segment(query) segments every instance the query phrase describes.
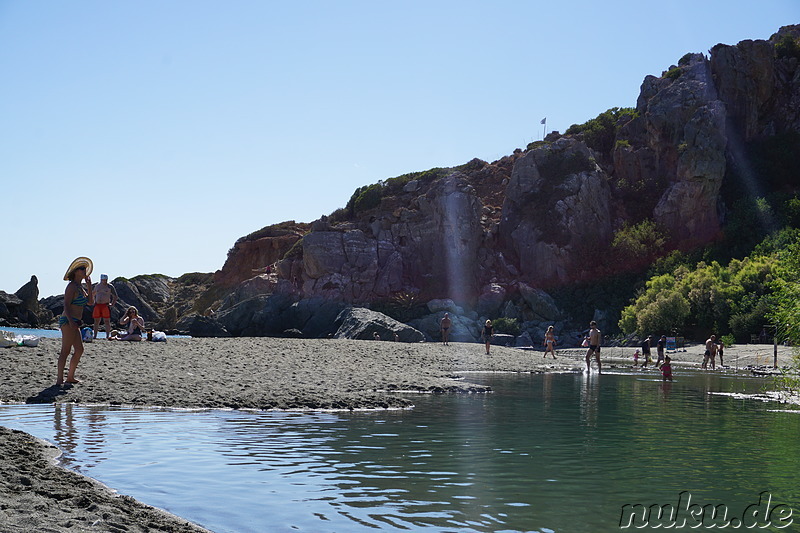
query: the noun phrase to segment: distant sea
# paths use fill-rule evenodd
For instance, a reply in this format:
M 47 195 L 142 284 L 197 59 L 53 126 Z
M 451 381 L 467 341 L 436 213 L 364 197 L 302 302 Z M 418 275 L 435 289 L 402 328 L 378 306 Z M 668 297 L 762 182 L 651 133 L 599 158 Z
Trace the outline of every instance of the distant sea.
M 24 328 L 4 327 L 0 327 L 0 330 L 14 333 L 17 338 L 27 335 L 49 338 L 61 338 L 61 331 L 57 329 L 38 329 Z M 168 335 L 167 338 L 188 338 L 188 336 L 180 335 Z M 98 334 L 98 338 L 105 338 L 105 330 L 101 328 L 100 332 Z
M 26 335 L 30 335 L 39 337 L 56 338 L 61 338 L 61 331 L 56 329 L 32 329 L 26 328 L 4 327 L 0 327 L 0 330 L 14 333 L 17 338 Z

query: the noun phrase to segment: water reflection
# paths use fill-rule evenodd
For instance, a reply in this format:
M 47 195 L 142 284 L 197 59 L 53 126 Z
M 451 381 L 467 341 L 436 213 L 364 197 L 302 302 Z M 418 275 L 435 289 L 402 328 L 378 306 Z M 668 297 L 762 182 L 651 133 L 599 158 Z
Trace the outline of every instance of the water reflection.
M 105 407 L 78 407 L 73 404 L 55 404 L 53 408 L 54 414 L 54 433 L 53 437 L 54 443 L 64 452 L 60 462 L 67 467 L 82 473 L 104 460 L 105 439 L 104 435 Z M 76 461 L 75 457 L 78 450 L 86 454 L 89 459 L 88 462 Z M 79 416 L 85 418 L 85 422 L 81 420 L 76 423 L 76 411 L 80 412 Z
M 67 464 L 147 503 L 164 508 L 217 531 L 373 531 L 377 529 L 453 531 L 604 531 L 614 528 L 623 503 L 670 503 L 685 489 L 697 499 L 710 498 L 743 508 L 764 489 L 784 503 L 800 502 L 796 480 L 800 467 L 796 441 L 800 416 L 767 412 L 765 405 L 708 394 L 708 390 L 758 390 L 760 382 L 714 376 L 682 376 L 673 383 L 661 382 L 654 373 L 617 375 L 578 374 L 484 378 L 496 392 L 489 395 L 415 397 L 416 410 L 373 413 L 313 413 L 178 412 L 73 406 L 21 406 L 0 408 L 0 422 L 51 440 L 64 450 Z

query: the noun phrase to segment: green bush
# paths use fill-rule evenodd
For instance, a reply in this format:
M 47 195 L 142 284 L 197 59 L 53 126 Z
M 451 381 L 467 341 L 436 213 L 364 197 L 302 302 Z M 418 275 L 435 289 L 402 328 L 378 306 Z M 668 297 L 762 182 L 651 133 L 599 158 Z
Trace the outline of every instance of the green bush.
M 800 44 L 791 34 L 783 34 L 777 41 L 774 46 L 776 58 L 800 58 Z
M 682 68 L 678 67 L 674 67 L 664 73 L 662 77 L 667 78 L 673 80 L 673 81 L 678 79 L 682 74 L 683 72 Z
M 514 319 L 502 317 L 494 320 L 492 323 L 496 332 L 516 336 L 520 335 L 521 331 L 521 327 L 518 319 Z
M 636 270 L 641 269 L 652 263 L 655 258 L 663 254 L 666 237 L 658 229 L 654 221 L 645 220 L 637 224 L 630 226 L 626 224 L 615 233 L 611 248 L 613 258 L 619 269 Z
M 570 135 L 583 134 L 585 143 L 593 149 L 604 154 L 609 154 L 613 148 L 619 128 L 626 123 L 639 115 L 634 108 L 622 108 L 614 107 L 602 113 L 595 118 L 588 121 L 580 125 L 575 124 L 571 126 L 566 130 L 566 134 Z

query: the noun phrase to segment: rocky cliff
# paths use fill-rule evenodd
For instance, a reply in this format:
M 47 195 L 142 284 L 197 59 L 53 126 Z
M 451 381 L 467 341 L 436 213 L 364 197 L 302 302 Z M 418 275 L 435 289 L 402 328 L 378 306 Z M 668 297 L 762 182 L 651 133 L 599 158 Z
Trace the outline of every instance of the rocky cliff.
M 325 321 L 348 305 L 391 309 L 433 338 L 440 314 L 452 313 L 464 340 L 474 339 L 479 323 L 489 317 L 517 318 L 522 324 L 522 333 L 537 338 L 549 322 L 568 329 L 575 320 L 552 295 L 562 287 L 605 279 L 627 268 L 637 268 L 672 250 L 699 247 L 721 238 L 728 210 L 724 190 L 741 177 L 748 147 L 770 138 L 800 134 L 800 26 L 786 26 L 769 39 L 714 46 L 708 55 L 690 52 L 660 75 L 645 78 L 635 108 L 610 110 L 584 125 L 578 125 L 494 162 L 474 160 L 460 167 L 413 173 L 357 189 L 347 206 L 308 225 L 288 223 L 267 227 L 237 241 L 207 291 L 185 310 L 211 306 L 221 313 L 220 321 L 234 334 L 275 334 L 291 329 L 313 336 L 326 334 L 313 310 L 325 301 Z M 637 253 L 620 262 L 619 237 L 631 228 L 646 222 L 658 238 L 647 254 Z M 587 302 L 589 317 L 615 319 L 602 303 Z M 265 310 L 296 318 L 276 322 Z M 764 178 L 756 172 L 748 178 L 754 182 Z M 787 184 L 795 192 L 800 182 Z

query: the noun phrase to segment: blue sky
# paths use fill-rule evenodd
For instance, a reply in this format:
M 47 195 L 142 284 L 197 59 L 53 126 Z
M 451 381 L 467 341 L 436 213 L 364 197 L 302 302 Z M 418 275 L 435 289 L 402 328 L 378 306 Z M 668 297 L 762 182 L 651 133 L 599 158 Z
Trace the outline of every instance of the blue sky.
M 12 293 L 36 274 L 42 297 L 63 292 L 63 272 L 75 256 L 91 256 L 97 270 L 113 277 L 157 273 L 211 272 L 221 268 L 236 239 L 262 227 L 286 220 L 311 221 L 344 205 L 356 187 L 409 172 L 461 164 L 475 157 L 491 162 L 542 136 L 541 118 L 547 117 L 547 130 L 563 130 L 615 106 L 634 106 L 644 76 L 659 75 L 687 52 L 706 52 L 717 43 L 734 44 L 744 39 L 766 39 L 781 26 L 800 22 L 800 2 L 793 0 L 544 2 L 536 1 L 296 1 L 51 1 L 0 0 L 0 178 L 3 184 L 4 258 L 0 263 L 0 289 Z

